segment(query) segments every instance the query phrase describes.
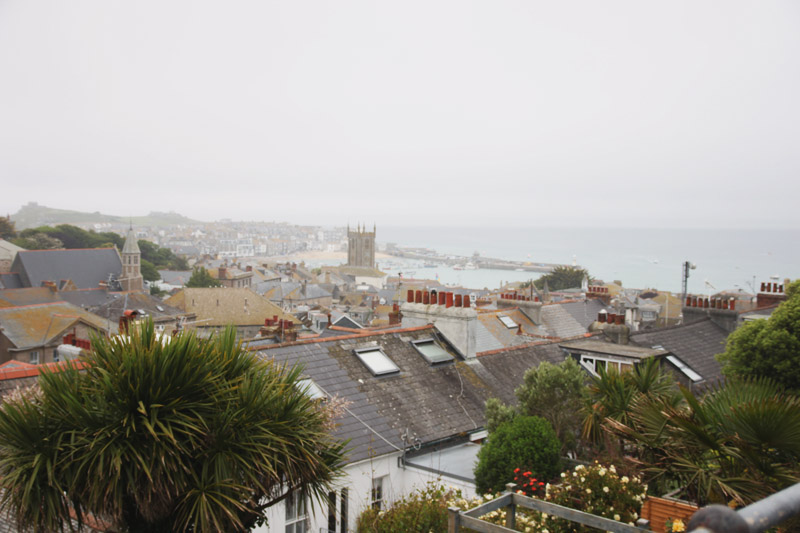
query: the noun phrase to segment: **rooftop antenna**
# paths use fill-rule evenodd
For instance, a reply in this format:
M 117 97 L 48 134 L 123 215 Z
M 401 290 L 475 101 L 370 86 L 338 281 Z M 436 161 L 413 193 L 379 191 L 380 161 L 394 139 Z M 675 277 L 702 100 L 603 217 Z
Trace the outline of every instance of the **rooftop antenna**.
M 685 261 L 682 266 L 683 267 L 682 282 L 682 301 L 686 302 L 685 301 L 688 293 L 688 279 L 690 274 L 690 270 L 696 269 L 696 264 L 692 263 L 689 261 Z

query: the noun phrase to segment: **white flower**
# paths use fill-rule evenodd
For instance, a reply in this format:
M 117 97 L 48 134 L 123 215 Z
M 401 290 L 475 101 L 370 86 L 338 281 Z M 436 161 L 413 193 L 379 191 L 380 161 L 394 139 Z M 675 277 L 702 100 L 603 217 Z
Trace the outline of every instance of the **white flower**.
M 577 465 L 575 468 L 576 471 L 579 471 L 584 469 L 585 467 L 582 465 Z
M 608 493 L 609 492 L 609 488 L 606 486 L 603 487 L 603 492 L 606 493 Z
M 573 477 L 577 477 L 577 475 L 578 475 L 576 471 L 575 471 L 572 473 Z
M 591 494 L 592 490 L 591 492 L 591 489 L 587 488 L 586 491 L 587 494 Z
M 492 494 L 488 493 L 486 494 L 483 495 L 483 496 L 485 500 L 492 500 L 493 498 Z
M 638 519 L 638 514 L 634 511 L 632 514 L 634 520 Z
M 598 472 L 601 477 L 605 475 L 606 473 L 606 469 L 602 468 L 598 471 Z
M 562 472 L 561 475 L 562 478 L 566 478 L 566 473 Z
M 612 473 L 616 473 L 616 469 L 614 465 L 610 465 L 609 469 Z
M 623 476 L 621 479 L 621 482 L 624 484 L 629 482 L 629 478 L 627 476 Z
M 615 514 L 614 516 L 614 520 L 619 521 L 620 521 L 621 518 L 619 514 Z
M 581 482 L 585 482 L 585 477 L 581 476 L 580 479 Z

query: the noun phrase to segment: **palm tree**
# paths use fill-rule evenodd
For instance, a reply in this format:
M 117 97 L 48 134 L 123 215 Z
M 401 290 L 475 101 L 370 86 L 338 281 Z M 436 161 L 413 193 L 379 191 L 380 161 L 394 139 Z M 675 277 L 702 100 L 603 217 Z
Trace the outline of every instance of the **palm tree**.
M 264 519 L 264 510 L 297 490 L 321 500 L 341 470 L 344 446 L 331 437 L 328 410 L 296 386 L 300 371 L 265 361 L 242 349 L 232 328 L 205 341 L 188 332 L 167 339 L 156 334 L 150 321 L 125 336 L 93 339 L 93 350 L 81 360 L 84 370 L 73 364 L 59 373 L 42 373 L 37 390 L 5 403 L 0 410 L 0 485 L 4 490 L 1 503 L 9 508 L 21 526 L 50 531 L 69 529 L 71 511 L 81 520 L 90 513 L 126 531 L 246 531 Z
M 596 444 L 603 442 L 605 435 L 603 427 L 607 419 L 617 420 L 623 424 L 629 424 L 631 408 L 637 400 L 643 397 L 661 398 L 670 403 L 674 403 L 680 400 L 672 376 L 661 369 L 659 359 L 650 358 L 637 365 L 632 371 L 620 372 L 614 367 L 598 367 L 598 377 L 593 377 L 588 389 L 588 401 L 583 410 L 582 437 Z
M 685 388 L 680 388 L 685 402 L 673 405 L 660 399 L 641 397 L 634 402 L 627 421 L 607 420 L 607 426 L 615 434 L 637 445 L 640 450 L 640 458 L 652 480 L 679 485 L 687 497 L 701 504 L 735 502 L 742 505 L 755 501 L 800 480 L 800 398 L 784 391 L 780 386 L 766 378 L 744 381 L 731 381 L 710 391 L 701 399 Z

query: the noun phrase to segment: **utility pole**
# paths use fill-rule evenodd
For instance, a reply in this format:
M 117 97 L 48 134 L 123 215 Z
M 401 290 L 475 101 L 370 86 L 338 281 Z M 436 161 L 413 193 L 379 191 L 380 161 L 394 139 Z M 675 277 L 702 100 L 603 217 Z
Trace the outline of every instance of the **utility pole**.
M 688 292 L 688 279 L 690 274 L 690 270 L 696 269 L 696 265 L 689 261 L 685 261 L 682 266 L 683 267 L 682 280 L 682 302 L 685 302 Z

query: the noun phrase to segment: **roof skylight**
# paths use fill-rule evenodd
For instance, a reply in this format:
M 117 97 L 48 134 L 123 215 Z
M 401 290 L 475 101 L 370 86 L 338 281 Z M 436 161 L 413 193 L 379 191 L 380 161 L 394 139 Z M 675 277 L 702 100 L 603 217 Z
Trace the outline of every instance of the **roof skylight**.
M 433 365 L 452 361 L 454 357 L 440 346 L 432 339 L 424 339 L 411 342 L 417 350 L 429 364 Z
M 399 368 L 389 357 L 384 354 L 380 348 L 366 348 L 355 352 L 358 357 L 368 368 L 375 376 L 379 376 L 391 374 L 399 372 Z
M 310 398 L 317 400 L 322 400 L 327 399 L 327 396 L 322 390 L 312 379 L 308 378 L 304 378 L 297 381 L 297 386 L 300 390 L 305 392 Z
M 518 327 L 518 324 L 515 322 L 509 317 L 505 315 L 498 315 L 499 320 L 508 328 L 510 329 Z
M 685 375 L 688 377 L 694 382 L 702 381 L 704 379 L 702 377 L 682 361 L 673 355 L 667 355 L 667 360 L 671 362 L 675 366 Z

